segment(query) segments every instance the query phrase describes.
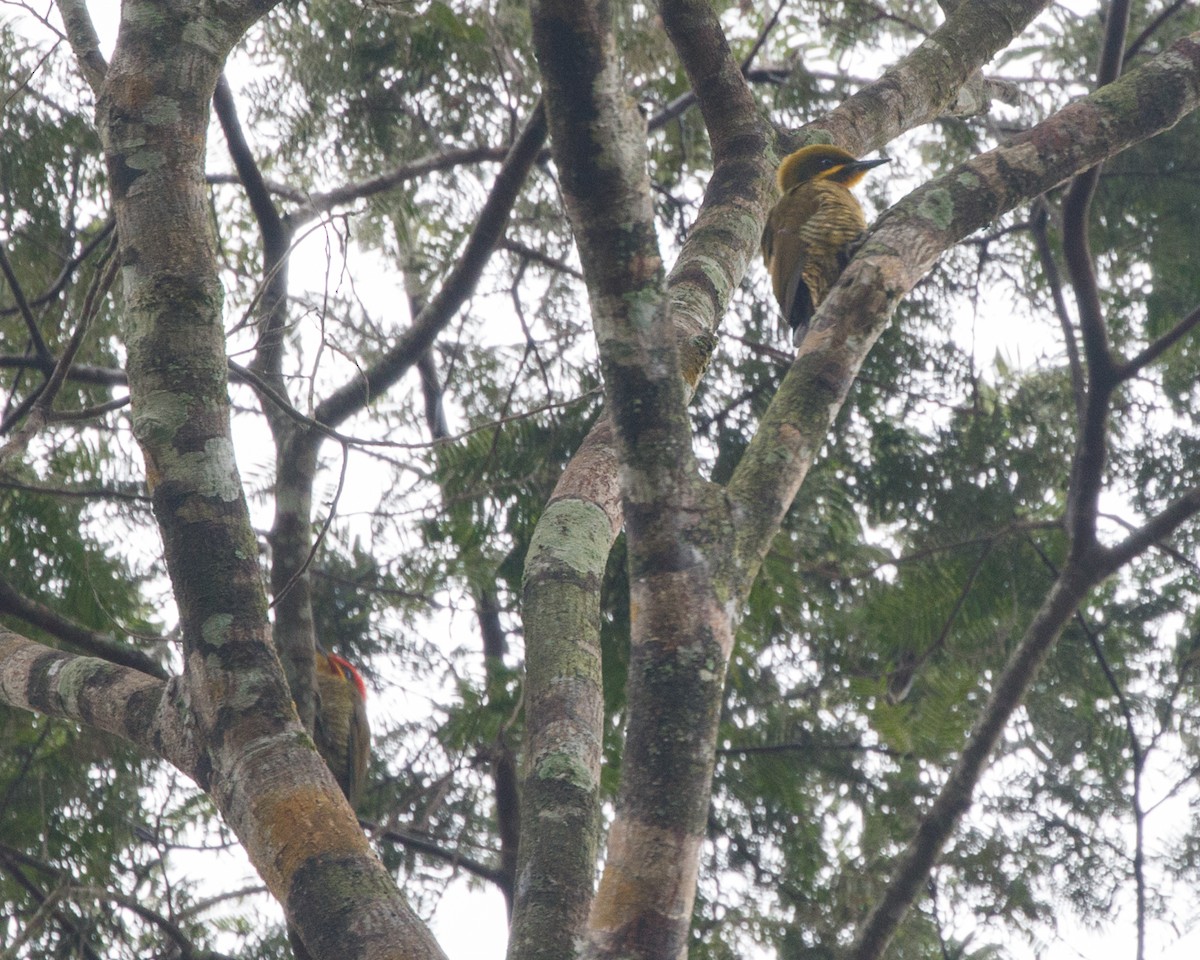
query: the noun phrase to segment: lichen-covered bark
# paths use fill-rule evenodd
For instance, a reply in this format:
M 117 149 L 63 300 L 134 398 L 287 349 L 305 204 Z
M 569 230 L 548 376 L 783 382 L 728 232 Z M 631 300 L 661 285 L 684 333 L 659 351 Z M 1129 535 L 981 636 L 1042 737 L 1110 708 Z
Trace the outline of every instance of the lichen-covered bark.
M 716 328 L 758 245 L 767 211 L 775 198 L 771 131 L 731 53 L 716 12 L 710 4 L 693 0 L 664 0 L 659 5 L 664 26 L 686 70 L 712 142 L 714 168 L 695 221 L 668 278 L 671 318 L 679 347 L 683 377 L 687 385 L 694 390 L 716 346 Z
M 227 52 L 263 9 L 248 4 L 196 5 L 183 10 L 132 0 L 124 4 L 116 49 L 98 93 L 97 122 L 104 147 L 120 246 L 124 320 L 134 432 L 141 447 L 182 627 L 185 672 L 181 682 L 200 756 L 190 772 L 212 797 L 273 893 L 281 900 L 316 957 L 440 957 L 440 952 L 372 853 L 350 809 L 299 723 L 270 639 L 256 547 L 231 443 L 221 302 L 202 170 L 210 100 Z
M 186 719 L 186 689 L 177 681 L 168 682 L 100 658 L 78 656 L 39 644 L 0 626 L 0 701 L 16 707 L 82 722 L 126 739 L 150 753 L 159 754 L 189 776 L 197 777 L 202 752 Z
M 584 756 L 600 737 L 598 597 L 588 597 L 588 590 L 598 591 L 608 549 L 624 518 L 617 496 L 617 460 L 609 421 L 603 421 L 571 463 L 538 527 L 539 550 L 527 562 L 525 596 L 529 752 L 532 757 Z M 665 25 L 687 69 L 713 140 L 715 167 L 696 222 L 668 280 L 672 320 L 686 384 L 694 387 L 715 345 L 715 328 L 757 245 L 774 192 L 770 137 L 729 54 L 718 22 L 709 4 L 675 0 L 660 5 Z M 591 876 L 582 850 L 594 842 L 591 830 L 552 844 L 538 840 L 538 821 L 592 823 L 596 801 L 587 788 L 598 781 L 598 772 L 575 778 L 576 764 L 570 762 L 531 769 L 525 781 L 521 865 L 510 957 L 567 956 L 579 927 L 580 907 L 590 896 Z M 939 105 L 952 101 L 962 83 L 1045 6 L 1045 2 L 989 4 L 978 1 L 966 5 L 973 17 L 994 17 L 1007 25 L 1007 34 L 986 28 L 977 39 L 959 25 L 948 25 L 929 39 L 956 47 L 939 69 L 911 70 L 904 64 L 821 121 L 815 138 L 833 138 L 860 152 L 936 115 Z M 602 925 L 613 929 L 612 905 L 634 890 L 664 889 L 659 874 L 651 882 L 636 868 L 616 873 L 596 914 Z M 572 525 L 587 503 L 612 531 L 604 550 L 575 551 Z M 622 826 L 620 848 L 674 857 L 662 844 L 664 834 L 649 826 L 646 833 Z M 562 123 L 580 125 L 585 149 L 596 115 L 591 107 L 559 118 Z M 590 663 L 597 679 L 594 685 L 566 682 L 579 662 Z M 567 202 L 595 185 L 587 176 L 565 170 L 572 180 Z M 583 76 L 602 58 L 602 43 L 592 53 L 569 62 Z M 677 918 L 682 907 L 664 891 L 663 912 Z M 543 36 L 548 40 L 569 37 L 560 22 Z M 691 856 L 684 834 L 674 833 L 681 855 Z M 880 123 L 872 129 L 863 120 L 873 112 Z M 575 78 L 579 91 L 591 95 L 591 87 Z M 652 676 L 657 665 L 648 657 L 645 670 Z M 565 47 L 558 46 L 558 57 L 571 61 Z M 561 861 L 578 867 L 558 871 Z M 648 723 L 666 719 L 647 715 Z M 700 792 L 707 803 L 707 784 Z
M 667 282 L 684 380 L 694 387 L 716 343 L 714 330 L 756 247 L 774 191 L 769 141 L 710 7 L 686 0 L 661 4 L 663 21 L 688 71 L 713 139 L 715 167 L 697 221 Z M 617 458 L 605 420 L 569 467 L 539 526 L 539 541 L 554 548 L 530 556 L 525 587 L 527 662 L 552 662 L 561 670 L 529 670 L 528 685 L 529 755 L 555 757 L 569 738 L 575 755 L 587 755 L 587 745 L 599 739 L 599 684 L 589 685 L 593 700 L 586 700 L 579 685 L 561 682 L 579 660 L 591 658 L 599 671 L 599 603 L 587 590 L 598 590 L 608 551 L 575 551 L 570 523 L 577 509 L 565 510 L 559 500 L 576 499 L 591 504 L 615 534 L 625 518 L 617 496 Z M 942 104 L 953 101 L 959 86 L 1043 7 L 1045 2 L 965 3 L 972 17 L 984 17 L 984 29 L 973 37 L 970 19 L 948 25 L 928 42 L 947 44 L 953 52 L 903 64 L 822 121 L 813 138 L 833 138 L 859 152 L 879 145 L 907 127 L 933 118 Z M 574 764 L 562 764 L 562 780 L 547 780 L 530 766 L 524 791 L 522 866 L 510 956 L 567 956 L 582 904 L 590 894 L 590 876 L 586 870 L 556 872 L 563 845 L 541 844 L 536 823 L 564 814 L 586 824 L 595 801 L 586 794 L 598 773 L 569 780 Z M 556 42 L 571 35 L 564 18 L 544 33 L 544 42 L 555 42 L 554 56 L 577 66 L 576 90 L 590 96 L 593 89 L 583 80 L 606 56 L 602 42 L 580 57 Z M 661 875 L 651 883 L 625 883 L 641 874 L 635 868 L 618 881 L 616 871 L 599 918 L 612 929 L 612 905 L 634 889 L 661 887 Z M 575 157 L 555 155 L 569 179 L 568 204 L 577 204 L 578 191 L 593 190 L 596 180 L 565 168 Z M 595 132 L 598 111 L 589 106 L 559 115 L 559 122 Z M 521 893 L 536 879 L 557 890 L 554 901 L 530 907 Z M 664 851 L 661 832 L 631 841 L 635 830 L 622 828 L 622 846 Z M 588 831 L 571 840 L 569 862 L 580 864 L 587 858 L 574 856 L 594 841 Z M 553 728 L 566 738 L 550 744 L 542 733 L 561 715 L 573 721 Z M 644 412 L 639 386 L 630 385 L 625 396 Z M 592 566 L 559 564 L 559 555 L 588 559 Z M 598 29 L 605 12 L 598 7 L 587 28 Z M 560 585 L 574 583 L 569 600 L 561 602 Z M 559 600 L 547 602 L 541 593 L 557 589 Z M 620 370 L 619 366 L 605 366 L 608 380 Z M 586 163 L 589 137 L 581 137 Z M 535 912 L 539 923 L 523 924 Z M 664 912 L 678 914 L 678 902 Z M 619 205 L 624 193 L 610 194 Z M 707 781 L 701 793 L 707 804 Z M 1008 31 L 991 29 L 1000 22 Z
M 1048 0 L 968 0 L 957 5 L 941 26 L 907 56 L 886 71 L 880 79 L 855 93 L 828 115 L 808 125 L 801 132 L 809 141 L 832 142 L 858 153 L 877 148 L 912 127 L 933 121 L 955 101 L 961 89 L 977 70 L 1003 49 L 1048 5 Z
M 519 855 L 508 956 L 525 960 L 556 960 L 574 955 L 574 942 L 587 916 L 598 850 L 599 788 L 604 710 L 598 628 L 601 577 L 614 534 L 611 517 L 592 500 L 573 495 L 594 472 L 586 454 L 575 459 L 559 486 L 564 495 L 549 505 L 535 531 L 526 561 L 523 618 L 525 634 L 539 638 L 535 655 L 526 657 L 526 739 L 523 757 Z M 615 476 L 615 471 L 600 469 L 600 476 Z M 615 489 L 608 499 L 615 512 Z
M 731 542 L 718 495 L 700 480 L 692 450 L 685 389 L 655 236 L 641 125 L 621 89 L 606 5 L 546 0 L 533 6 L 535 44 L 542 72 L 552 148 L 583 262 L 620 463 L 619 473 L 629 555 L 631 643 L 626 739 L 616 813 L 601 881 L 589 918 L 583 956 L 675 958 L 685 949 L 707 808 L 721 692 L 732 639 L 731 608 L 717 596 Z
M 748 592 L 752 578 L 869 349 L 884 329 L 898 301 L 926 274 L 941 253 L 969 234 L 1076 173 L 1174 124 L 1200 102 L 1200 36 L 1192 35 L 1114 83 L 1074 103 L 1004 146 L 985 153 L 915 190 L 876 221 L 868 241 L 820 308 L 798 356 L 730 481 L 729 493 L 738 517 L 739 558 L 744 572 L 738 592 Z
M 236 37 L 233 26 L 216 17 L 173 18 L 154 5 L 132 3 L 125 7 L 118 44 L 98 98 L 97 119 L 105 152 L 120 246 L 124 327 L 134 432 L 140 444 L 180 615 L 194 711 L 215 745 L 245 744 L 256 737 L 239 722 L 248 704 L 257 704 L 269 727 L 282 732 L 291 711 L 266 634 L 265 602 L 257 568 L 257 547 L 248 518 L 230 439 L 220 284 L 217 278 L 202 169 L 209 99 L 225 52 Z M 239 705 L 233 713 L 225 710 L 228 699 Z

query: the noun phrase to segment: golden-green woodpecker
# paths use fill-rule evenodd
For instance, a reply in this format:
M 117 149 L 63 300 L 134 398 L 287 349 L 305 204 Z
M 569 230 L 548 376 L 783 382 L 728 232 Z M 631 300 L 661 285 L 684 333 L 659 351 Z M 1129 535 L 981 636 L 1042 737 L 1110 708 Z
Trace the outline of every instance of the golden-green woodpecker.
M 364 789 L 370 751 L 370 733 L 365 705 L 366 693 L 364 682 L 357 670 L 344 658 L 318 648 L 316 654 L 316 676 L 320 705 L 315 719 L 314 738 L 317 748 L 352 806 L 356 807 Z
M 862 207 L 848 189 L 859 182 L 868 170 L 889 159 L 859 160 L 843 149 L 829 145 L 809 145 L 783 158 L 776 176 L 781 197 L 769 213 L 762 239 L 762 251 L 783 316 L 793 331 L 793 344 L 799 346 L 812 316 L 847 263 L 849 246 L 867 229 Z

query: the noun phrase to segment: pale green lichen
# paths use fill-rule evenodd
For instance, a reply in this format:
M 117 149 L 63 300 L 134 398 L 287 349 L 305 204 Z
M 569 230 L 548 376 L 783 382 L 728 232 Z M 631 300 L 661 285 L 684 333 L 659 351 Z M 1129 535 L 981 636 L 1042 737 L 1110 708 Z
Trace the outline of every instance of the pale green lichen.
M 156 4 L 144 3 L 124 3 L 122 7 L 122 21 L 127 24 L 144 29 L 163 28 L 168 22 L 168 15 L 165 9 Z
M 526 570 L 531 573 L 535 566 L 552 561 L 563 564 L 576 571 L 591 573 L 603 570 L 612 541 L 611 527 L 606 513 L 594 504 L 582 500 L 566 499 L 555 503 L 548 507 L 537 526 L 527 554 Z
M 144 395 L 134 408 L 133 427 L 135 437 L 144 445 L 148 445 L 156 448 L 163 444 L 169 443 L 179 428 L 187 421 L 189 401 L 186 395 L 164 390 L 157 390 Z
M 242 494 L 237 474 L 232 443 L 225 437 L 214 437 L 205 442 L 205 451 L 181 455 L 178 462 L 179 468 L 190 473 L 197 493 L 202 496 L 218 498 L 230 503 Z
M 536 773 L 539 779 L 566 782 L 584 791 L 593 791 L 596 785 L 585 764 L 576 758 L 564 753 L 553 753 L 538 761 Z
M 229 32 L 224 23 L 218 18 L 206 18 L 202 17 L 185 24 L 182 34 L 182 40 L 209 53 L 219 60 L 226 56 L 230 45 Z
M 71 661 L 60 661 L 54 664 L 49 673 L 60 699 L 68 709 L 73 711 L 77 709 L 81 696 L 93 679 L 96 673 L 98 661 L 90 658 L 79 658 Z
M 820 144 L 831 145 L 835 143 L 831 133 L 823 129 L 811 129 L 805 132 L 804 141 L 804 146 L 809 145 Z
M 165 165 L 165 158 L 159 150 L 138 150 L 126 152 L 124 159 L 127 166 L 132 169 L 147 171 L 152 171 L 160 168 Z
M 657 290 L 642 290 L 627 294 L 625 298 L 627 314 L 632 327 L 636 330 L 644 332 L 651 330 L 661 318 L 660 305 L 661 301 Z
M 201 634 L 205 643 L 209 645 L 220 645 L 226 640 L 228 631 L 233 621 L 233 615 L 225 612 L 212 615 L 206 619 L 201 628 Z
M 948 229 L 952 222 L 954 208 L 950 191 L 944 188 L 938 188 L 929 191 L 922 199 L 917 210 L 918 215 L 930 221 L 940 229 Z
M 173 98 L 158 96 L 152 99 L 143 110 L 142 117 L 147 124 L 160 126 L 176 124 L 180 121 L 181 113 L 178 102 Z

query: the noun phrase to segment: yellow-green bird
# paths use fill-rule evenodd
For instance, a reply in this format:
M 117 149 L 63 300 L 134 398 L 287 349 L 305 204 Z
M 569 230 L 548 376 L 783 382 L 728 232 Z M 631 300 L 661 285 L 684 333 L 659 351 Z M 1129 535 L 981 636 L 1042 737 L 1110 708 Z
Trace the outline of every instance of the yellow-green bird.
M 781 197 L 770 212 L 762 239 L 762 252 L 782 314 L 792 330 L 793 345 L 799 346 L 812 316 L 848 262 L 848 246 L 862 235 L 867 226 L 861 206 L 849 190 L 872 168 L 890 161 L 885 158 L 860 161 L 843 149 L 829 145 L 811 145 L 784 157 L 776 176 Z
M 314 739 L 318 749 L 352 807 L 356 807 L 362 796 L 370 754 L 370 733 L 366 710 L 366 690 L 362 677 L 348 661 L 337 655 L 318 648 L 316 659 L 316 676 L 320 705 L 316 718 Z

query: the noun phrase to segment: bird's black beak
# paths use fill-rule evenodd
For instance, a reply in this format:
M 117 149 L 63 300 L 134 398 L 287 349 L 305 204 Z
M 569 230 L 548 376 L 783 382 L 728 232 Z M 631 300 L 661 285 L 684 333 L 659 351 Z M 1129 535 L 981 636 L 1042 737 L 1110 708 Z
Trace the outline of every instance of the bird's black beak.
M 863 171 L 885 164 L 890 163 L 890 158 L 884 157 L 868 160 L 857 160 L 851 163 L 846 164 L 845 169 L 855 171 Z

